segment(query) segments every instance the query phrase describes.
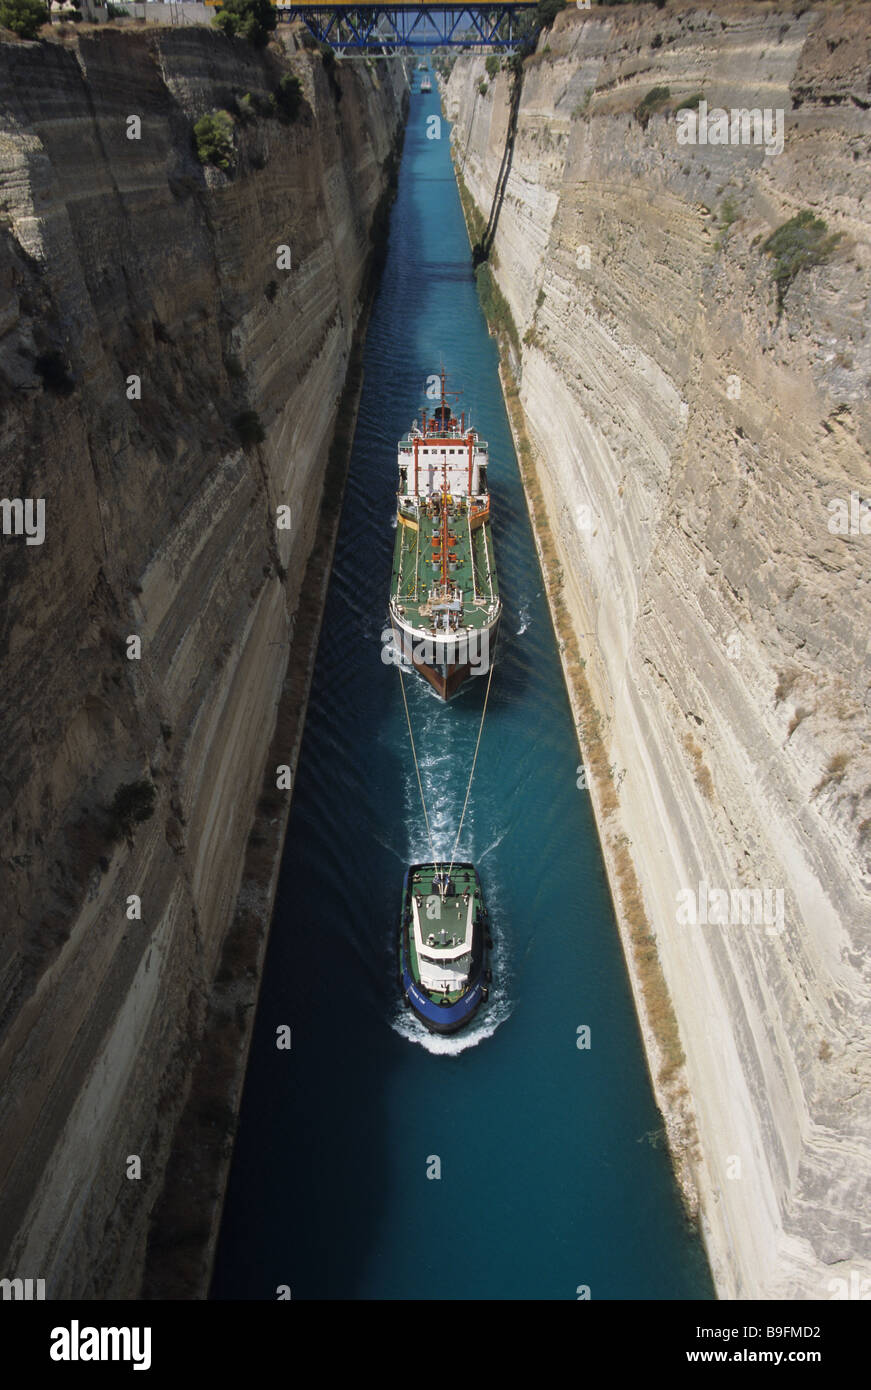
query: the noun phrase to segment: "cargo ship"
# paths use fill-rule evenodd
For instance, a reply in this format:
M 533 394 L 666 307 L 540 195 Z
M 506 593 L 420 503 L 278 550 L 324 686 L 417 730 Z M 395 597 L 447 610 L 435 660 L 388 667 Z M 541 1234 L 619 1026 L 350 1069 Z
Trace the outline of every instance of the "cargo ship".
M 472 863 L 453 864 L 449 872 L 445 865 L 425 863 L 410 865 L 404 879 L 400 938 L 400 978 L 404 1001 L 429 1030 L 442 1034 L 454 1033 L 469 1022 L 488 997 L 491 975 L 489 964 L 490 938 L 488 916 L 477 871 Z
M 490 522 L 490 496 L 488 488 L 488 445 L 466 421 L 464 412 L 458 421 L 448 403 L 442 368 L 440 405 L 428 416 L 426 410 L 398 445 L 397 523 L 389 608 L 396 660 L 412 666 L 448 701 L 471 676 L 487 674 L 492 664 L 501 610 Z

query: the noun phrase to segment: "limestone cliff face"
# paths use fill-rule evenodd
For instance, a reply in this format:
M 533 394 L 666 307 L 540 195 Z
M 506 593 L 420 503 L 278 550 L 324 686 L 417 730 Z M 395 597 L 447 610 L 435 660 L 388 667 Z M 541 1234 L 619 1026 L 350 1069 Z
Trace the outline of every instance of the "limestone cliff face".
M 516 141 L 495 240 L 495 274 L 524 343 L 516 371 L 585 670 L 598 706 L 621 805 L 601 828 L 605 841 L 628 841 L 679 1022 L 701 1143 L 696 1175 L 715 1276 L 722 1296 L 852 1297 L 871 1272 L 867 1192 L 871 1175 L 868 951 L 871 823 L 868 635 L 870 534 L 833 532 L 834 502 L 869 497 L 871 93 L 871 17 L 862 5 L 781 7 L 735 5 L 563 13 L 525 69 Z M 508 122 L 508 77 L 503 73 L 482 96 L 483 59 L 458 61 L 445 91 L 458 169 L 484 218 L 490 210 Z M 759 145 L 678 144 L 676 109 L 680 99 L 701 94 L 710 108 L 781 108 L 785 118 L 783 151 L 769 156 Z M 781 316 L 763 241 L 806 207 L 842 236 L 825 263 L 800 273 L 788 289 Z M 682 924 L 678 910 L 701 884 L 730 891 L 769 890 L 769 924 Z M 671 90 L 647 119 L 636 109 L 657 85 Z
M 0 834 L 3 886 L 0 1043 L 0 1275 L 46 1278 L 49 1297 L 127 1296 L 137 1290 L 145 1237 L 237 890 L 292 639 L 301 581 L 313 543 L 336 408 L 370 270 L 371 240 L 402 115 L 404 76 L 394 63 L 328 74 L 319 57 L 275 44 L 266 53 L 201 28 L 85 34 L 66 43 L 0 43 L 0 498 L 45 500 L 45 541 L 28 546 L 11 509 L 0 540 Z M 192 123 L 217 107 L 235 110 L 234 161 L 228 173 L 199 165 Z M 119 785 L 145 779 L 155 786 L 155 812 L 127 838 L 114 839 L 106 810 Z M 302 79 L 305 106 L 290 125 L 270 114 L 269 97 L 289 69 Z M 258 416 L 266 439 L 243 446 L 235 422 L 246 411 Z M 276 526 L 280 506 L 289 507 L 290 528 Z M 290 270 L 277 265 L 281 246 L 290 248 Z

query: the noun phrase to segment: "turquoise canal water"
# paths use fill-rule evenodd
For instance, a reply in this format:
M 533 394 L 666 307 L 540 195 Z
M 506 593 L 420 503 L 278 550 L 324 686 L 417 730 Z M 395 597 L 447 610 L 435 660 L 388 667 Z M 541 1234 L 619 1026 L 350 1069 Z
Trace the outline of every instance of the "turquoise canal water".
M 499 385 L 496 350 L 479 309 L 447 138 L 427 139 L 426 116 L 439 111 L 435 94 L 413 96 L 386 268 L 367 337 L 363 398 L 297 779 L 217 1259 L 213 1297 L 274 1300 L 279 1285 L 289 1285 L 293 1298 L 575 1299 L 584 1284 L 594 1299 L 677 1299 L 713 1297 L 705 1254 L 683 1216 L 649 1083 L 587 794 L 577 786 L 577 746 Z M 496 982 L 489 1005 L 458 1039 L 434 1038 L 400 1008 L 395 950 L 402 881 L 408 862 L 429 857 L 396 669 L 380 659 L 395 529 L 396 441 L 426 404 L 425 382 L 442 361 L 490 449 L 495 546 L 505 608 L 478 766 L 458 855 L 478 863 L 494 926 Z M 438 854 L 450 855 L 465 793 L 486 681 L 477 677 L 446 707 L 417 676 L 405 678 Z M 276 1050 L 276 1028 L 292 1027 L 292 1050 Z M 591 1049 L 576 1046 L 580 1025 L 591 1027 Z

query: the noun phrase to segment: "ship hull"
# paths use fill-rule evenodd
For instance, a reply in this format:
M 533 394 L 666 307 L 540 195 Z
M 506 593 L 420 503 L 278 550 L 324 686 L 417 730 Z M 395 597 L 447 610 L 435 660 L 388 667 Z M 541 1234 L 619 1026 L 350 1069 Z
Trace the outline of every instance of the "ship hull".
M 402 983 L 405 998 L 412 1012 L 430 1031 L 442 1035 L 454 1034 L 470 1023 L 484 1000 L 485 982 L 479 981 L 458 1004 L 446 1007 L 434 1003 L 426 997 L 412 979 L 409 973 L 405 972 Z
M 471 675 L 471 666 L 467 663 L 460 666 L 447 666 L 440 668 L 435 667 L 413 660 L 414 669 L 424 678 L 444 701 L 449 701 Z
M 417 632 L 392 613 L 391 618 L 397 655 L 409 660 L 412 668 L 425 679 L 441 699 L 447 702 L 473 677 L 486 676 L 493 661 L 499 624 L 497 620 L 491 627 L 475 632 L 470 642 L 456 641 L 447 645 L 453 648 L 452 655 L 472 655 L 472 660 L 439 660 L 438 643 L 434 643 L 423 633 Z

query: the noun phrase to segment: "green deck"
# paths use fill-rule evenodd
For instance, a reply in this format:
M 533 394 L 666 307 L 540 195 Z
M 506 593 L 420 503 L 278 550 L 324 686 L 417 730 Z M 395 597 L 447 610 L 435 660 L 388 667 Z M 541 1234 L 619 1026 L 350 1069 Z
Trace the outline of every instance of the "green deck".
M 455 566 L 447 571 L 448 580 L 456 586 L 463 599 L 462 625 L 472 629 L 483 629 L 493 620 L 488 610 L 499 594 L 489 519 L 471 528 L 468 506 L 463 514 L 455 503 L 448 510 L 449 553 L 456 556 Z M 429 602 L 431 586 L 441 585 L 442 563 L 434 563 L 432 556 L 440 554 L 440 549 L 432 544 L 434 538 L 441 542 L 441 519 L 439 515 L 427 516 L 423 508 L 416 514 L 401 508 L 399 513 L 419 522 L 418 529 L 398 521 L 390 594 L 405 608 L 405 618 L 412 626 L 427 629 L 431 626 L 429 614 L 420 610 Z
M 453 868 L 450 876 L 456 892 L 439 903 L 439 916 L 432 919 L 432 933 L 436 938 L 434 950 L 441 944 L 441 930 L 445 929 L 444 949 L 457 945 L 464 939 L 468 905 L 463 903 L 463 895 L 468 891 L 472 896 L 473 919 L 483 907 L 483 900 L 474 866 L 460 865 Z M 425 865 L 409 877 L 409 894 L 421 895 L 423 900 L 421 909 L 422 925 L 427 922 L 426 901 L 428 897 L 438 897 L 438 891 L 433 885 L 437 870 Z M 412 977 L 420 986 L 420 970 L 415 944 L 413 926 L 405 926 Z M 460 999 L 465 991 L 449 991 L 447 997 L 452 1003 Z M 434 1001 L 446 996 L 427 991 Z M 447 865 L 439 867 L 440 872 L 446 872 Z

